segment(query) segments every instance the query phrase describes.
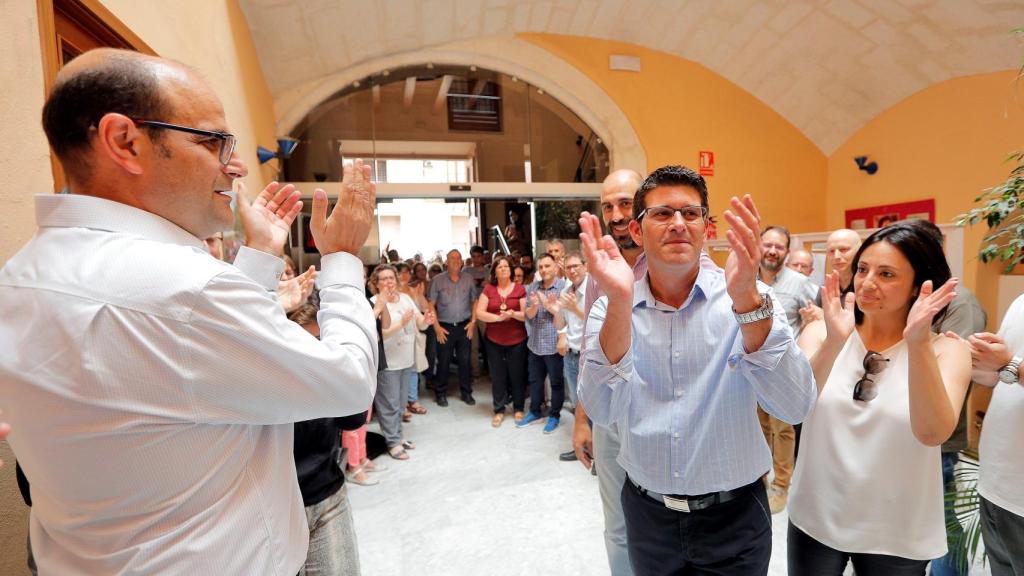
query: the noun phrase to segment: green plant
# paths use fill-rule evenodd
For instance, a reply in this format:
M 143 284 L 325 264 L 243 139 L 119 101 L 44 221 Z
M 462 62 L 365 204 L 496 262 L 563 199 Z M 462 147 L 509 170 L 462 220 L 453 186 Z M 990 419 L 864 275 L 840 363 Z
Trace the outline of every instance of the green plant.
M 976 452 L 962 451 L 960 457 L 960 465 L 954 473 L 954 480 L 951 490 L 945 494 L 945 504 L 948 510 L 953 510 L 953 516 L 947 515 L 947 525 L 948 547 L 953 559 L 960 573 L 966 573 L 974 563 L 978 553 L 978 546 L 981 540 L 980 499 L 977 489 L 979 465 Z
M 1024 263 L 1024 152 L 1013 152 L 1006 161 L 1016 163 L 1006 181 L 982 193 L 974 202 L 983 204 L 957 217 L 956 222 L 957 226 L 974 225 L 983 219 L 991 232 L 983 239 L 983 247 L 979 250 L 978 257 L 985 263 L 997 260 L 1007 263 L 1005 272 L 1010 273 L 1017 265 Z

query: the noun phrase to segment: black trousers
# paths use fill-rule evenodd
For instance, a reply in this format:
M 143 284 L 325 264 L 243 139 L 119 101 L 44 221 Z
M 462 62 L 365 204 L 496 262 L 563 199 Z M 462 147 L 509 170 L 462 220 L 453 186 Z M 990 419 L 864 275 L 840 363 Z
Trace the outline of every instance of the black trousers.
M 557 353 L 541 356 L 528 351 L 528 372 L 531 402 L 530 411 L 539 416 L 544 398 L 544 387 L 545 377 L 549 378 L 551 390 L 551 400 L 549 417 L 560 418 L 560 412 L 565 397 L 563 357 Z
M 526 374 L 526 341 L 511 345 L 498 344 L 484 338 L 488 361 L 488 367 L 492 382 L 493 409 L 495 413 L 503 412 L 506 406 L 508 397 L 511 392 L 514 411 L 523 411 L 525 402 Z
M 790 522 L 788 527 L 787 548 L 788 572 L 790 576 L 842 576 L 848 562 L 852 563 L 857 576 L 924 576 L 929 560 L 914 560 L 893 556 L 877 554 L 849 553 L 836 550 L 816 540 L 799 529 Z
M 458 375 L 460 390 L 463 396 L 472 394 L 471 381 L 471 365 L 470 361 L 471 343 L 466 333 L 467 320 L 456 324 L 440 323 L 441 327 L 448 332 L 445 343 L 437 343 L 437 379 L 435 391 L 437 395 L 446 395 L 449 372 L 449 367 L 453 349 L 458 367 Z
M 630 561 L 636 576 L 763 576 L 767 574 L 771 555 L 772 538 L 771 521 L 766 490 L 760 479 L 749 486 L 747 492 L 730 501 L 701 510 L 686 512 L 673 510 L 645 495 L 627 478 L 622 488 L 621 499 L 625 520 Z

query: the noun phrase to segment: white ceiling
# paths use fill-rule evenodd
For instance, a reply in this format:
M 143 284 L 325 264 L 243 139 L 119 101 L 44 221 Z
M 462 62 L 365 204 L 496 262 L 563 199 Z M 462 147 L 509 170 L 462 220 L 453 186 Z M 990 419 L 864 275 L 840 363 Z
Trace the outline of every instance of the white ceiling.
M 735 0 L 285 0 L 241 0 L 271 92 L 277 99 L 298 85 L 313 82 L 374 59 L 441 46 L 451 42 L 528 32 L 541 32 L 617 40 L 667 52 L 700 63 L 747 90 L 786 118 L 828 155 L 869 120 L 897 102 L 926 87 L 951 78 L 1019 67 L 1024 46 L 1010 31 L 1024 24 L 1024 0 L 822 0 L 807 2 Z

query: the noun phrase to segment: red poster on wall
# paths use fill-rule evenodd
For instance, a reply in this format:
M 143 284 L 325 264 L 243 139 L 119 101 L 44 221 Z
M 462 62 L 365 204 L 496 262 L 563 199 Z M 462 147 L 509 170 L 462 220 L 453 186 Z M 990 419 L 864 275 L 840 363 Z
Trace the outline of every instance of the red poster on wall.
M 698 171 L 701 176 L 714 176 L 714 153 L 711 151 L 700 151 L 699 154 L 699 164 L 698 162 L 699 169 Z
M 935 199 L 929 199 L 902 203 L 876 206 L 846 210 L 845 215 L 846 227 L 854 230 L 880 228 L 899 220 L 908 219 L 924 219 L 935 223 Z

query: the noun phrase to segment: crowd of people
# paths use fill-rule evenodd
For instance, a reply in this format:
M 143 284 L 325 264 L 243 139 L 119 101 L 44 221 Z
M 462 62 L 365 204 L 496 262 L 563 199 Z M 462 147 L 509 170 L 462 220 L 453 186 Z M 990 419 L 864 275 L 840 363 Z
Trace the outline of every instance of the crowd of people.
M 926 221 L 897 221 L 864 237 L 850 229 L 829 235 L 824 287 L 812 283 L 813 255 L 790 250 L 789 230 L 763 221 L 752 197 L 732 198 L 724 213 L 731 252 L 723 269 L 703 250 L 711 206 L 704 177 L 683 166 L 664 166 L 644 175 L 617 169 L 603 182 L 599 215 L 582 213 L 579 253 L 552 238 L 543 253 L 492 254 L 473 246 L 468 267 L 455 249 L 441 262 L 403 261 L 392 251 L 371 271 L 356 257 L 370 229 L 376 197 L 368 165 L 347 163 L 336 206 L 329 212 L 326 192 L 314 191 L 310 226 L 322 261 L 301 272 L 282 254 L 291 224 L 303 206 L 298 190 L 272 183 L 250 203 L 242 192 L 236 197 L 246 240 L 231 264 L 223 261 L 219 233 L 234 221 L 229 192 L 246 173 L 217 97 L 194 71 L 176 62 L 113 49 L 81 55 L 62 70 L 43 109 L 44 129 L 68 179 L 68 193 L 36 197 L 40 232 L 0 270 L 0 334 L 18 345 L 0 353 L 4 416 L 0 437 L 9 436 L 30 503 L 30 565 L 45 573 L 359 574 L 358 548 L 345 481 L 371 487 L 385 465 L 370 456 L 366 425 L 375 415 L 390 458 L 407 461 L 417 445 L 404 434 L 403 423 L 428 411 L 419 400 L 420 386 L 432 389 L 438 409 L 447 407 L 453 359 L 460 400 L 473 406 L 473 364 L 485 365 L 491 379 L 491 426 L 502 427 L 509 407 L 517 428 L 540 422 L 548 435 L 558 429 L 566 399 L 574 413 L 573 450 L 561 456 L 597 471 L 611 574 L 766 574 L 772 546 L 771 514 L 789 507 L 787 557 L 790 575 L 841 575 L 850 562 L 859 576 L 965 572 L 946 546 L 956 513 L 944 501 L 965 437 L 965 399 L 971 383 L 995 387 L 981 442 L 979 492 L 984 543 L 993 575 L 1024 575 L 1024 390 L 1018 373 L 1024 350 L 1024 295 L 1016 299 L 994 335 L 976 298 L 949 272 L 940 229 Z

